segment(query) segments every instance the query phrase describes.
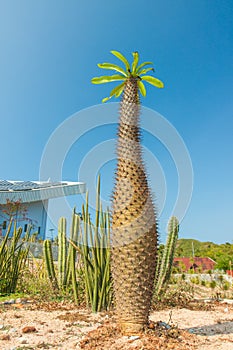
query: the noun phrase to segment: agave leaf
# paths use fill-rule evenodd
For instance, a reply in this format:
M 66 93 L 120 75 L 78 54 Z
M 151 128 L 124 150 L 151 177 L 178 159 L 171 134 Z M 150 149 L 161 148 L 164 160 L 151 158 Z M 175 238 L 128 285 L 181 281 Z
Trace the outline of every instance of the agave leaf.
M 141 77 L 142 80 L 147 82 L 154 86 L 159 88 L 163 88 L 164 86 L 163 82 L 156 78 L 151 76 L 146 75 Z
M 138 74 L 138 73 L 141 69 L 147 65 L 153 65 L 153 62 L 147 62 L 149 61 L 145 62 L 144 62 L 137 67 L 136 73 Z
M 145 98 L 146 94 L 146 90 L 145 85 L 141 82 L 143 81 L 138 80 L 138 82 L 137 82 L 139 90 L 143 97 L 144 96 Z
M 139 70 L 137 73 L 139 75 L 145 74 L 149 71 L 153 71 L 154 73 L 154 68 L 152 67 L 148 68 L 147 68 Z
M 92 78 L 91 82 L 94 84 L 99 84 L 106 83 L 114 81 L 120 81 L 125 80 L 125 77 L 121 75 L 113 75 L 111 76 L 104 76 L 96 77 Z
M 124 69 L 120 67 L 117 65 L 109 63 L 100 63 L 102 64 L 98 64 L 98 67 L 105 69 L 114 70 L 118 72 L 119 72 L 126 77 L 127 77 L 127 74 Z
M 127 71 L 131 70 L 130 69 L 130 65 L 128 61 L 120 52 L 113 50 L 111 51 L 110 52 L 124 63 Z
M 132 65 L 132 74 L 135 74 L 137 65 L 138 65 L 139 56 L 137 51 L 135 52 L 133 52 L 133 57 L 134 59 Z

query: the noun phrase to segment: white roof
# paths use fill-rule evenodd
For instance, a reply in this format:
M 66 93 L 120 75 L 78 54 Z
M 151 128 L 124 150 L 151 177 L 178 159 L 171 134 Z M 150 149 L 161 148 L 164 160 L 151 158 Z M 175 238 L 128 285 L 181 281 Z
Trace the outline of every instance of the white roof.
M 8 181 L 4 180 L 0 180 L 0 204 L 4 204 L 8 201 L 6 200 L 15 201 L 19 200 L 23 203 L 34 202 L 36 201 L 47 200 L 51 198 L 55 198 L 77 194 L 84 193 L 86 192 L 86 184 L 82 182 L 74 182 L 66 181 L 60 182 L 56 182 L 30 181 L 14 181 L 10 180 Z

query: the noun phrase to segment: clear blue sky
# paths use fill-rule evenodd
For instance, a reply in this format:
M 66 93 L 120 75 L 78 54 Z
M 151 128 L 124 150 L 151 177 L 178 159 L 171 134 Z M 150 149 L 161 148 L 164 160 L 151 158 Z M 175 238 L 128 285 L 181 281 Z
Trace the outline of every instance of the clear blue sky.
M 97 104 L 109 93 L 111 86 L 95 86 L 90 83 L 91 77 L 102 74 L 96 63 L 106 61 L 116 61 L 109 51 L 113 49 L 121 51 L 130 59 L 133 51 L 139 51 L 142 60 L 154 61 L 156 71 L 155 75 L 164 81 L 165 87 L 162 91 L 148 86 L 146 99 L 141 100 L 143 105 L 157 111 L 174 126 L 186 144 L 192 161 L 194 176 L 193 196 L 189 208 L 181 224 L 180 237 L 190 237 L 204 241 L 209 240 L 219 243 L 233 240 L 233 164 L 232 160 L 233 140 L 233 0 L 147 0 L 143 2 L 135 0 L 120 1 L 61 1 L 1 0 L 0 5 L 0 66 L 1 170 L 0 179 L 36 180 L 39 176 L 40 161 L 46 143 L 55 129 L 74 113 Z M 88 133 L 70 148 L 62 170 L 65 179 L 76 181 L 80 162 L 94 146 L 114 137 L 115 129 L 109 125 Z M 167 190 L 165 208 L 160 219 L 161 239 L 165 237 L 164 230 L 177 190 L 177 183 L 174 164 L 170 165 L 171 157 L 164 147 L 144 133 L 144 144 L 157 158 L 167 183 Z M 101 168 L 103 183 L 103 198 L 107 201 L 111 192 L 114 161 L 108 161 Z M 156 186 L 157 173 L 149 174 L 155 194 L 162 197 L 159 180 Z M 98 169 L 93 168 L 88 170 L 96 175 Z

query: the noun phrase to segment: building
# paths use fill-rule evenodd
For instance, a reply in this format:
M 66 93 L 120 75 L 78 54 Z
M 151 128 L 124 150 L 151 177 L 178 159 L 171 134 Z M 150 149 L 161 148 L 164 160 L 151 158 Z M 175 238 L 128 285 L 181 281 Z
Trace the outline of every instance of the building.
M 190 270 L 194 270 L 196 272 L 203 272 L 210 271 L 214 270 L 214 267 L 216 263 L 215 261 L 208 257 L 195 257 L 191 258 L 187 257 L 176 257 L 173 262 L 173 266 L 178 268 L 182 271 L 180 272 L 186 272 Z
M 0 180 L 0 236 L 4 236 L 11 217 L 17 222 L 17 226 L 21 226 L 24 232 L 27 232 L 28 225 L 32 225 L 33 232 L 38 232 L 38 237 L 45 239 L 46 230 L 47 214 L 49 199 L 83 193 L 86 191 L 86 187 L 85 183 L 79 182 L 57 182 L 25 181 L 12 181 Z

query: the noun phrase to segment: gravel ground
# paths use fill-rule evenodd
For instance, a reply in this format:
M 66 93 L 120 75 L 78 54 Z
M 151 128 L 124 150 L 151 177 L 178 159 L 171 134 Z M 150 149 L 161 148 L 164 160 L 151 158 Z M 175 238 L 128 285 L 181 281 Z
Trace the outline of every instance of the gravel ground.
M 84 309 L 75 307 L 74 305 L 62 303 L 46 303 L 42 304 L 27 303 L 19 299 L 17 303 L 1 304 L 0 309 L 0 350 L 45 349 L 57 349 L 61 350 L 84 349 L 111 350 L 123 349 L 127 350 L 132 349 L 139 350 L 172 349 L 233 350 L 233 304 L 215 302 L 209 311 L 202 309 L 198 310 L 178 309 L 170 309 L 153 312 L 151 316 L 151 322 L 146 332 L 136 337 L 125 337 L 121 335 L 116 326 L 113 315 L 107 313 L 93 314 Z

